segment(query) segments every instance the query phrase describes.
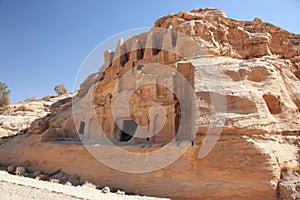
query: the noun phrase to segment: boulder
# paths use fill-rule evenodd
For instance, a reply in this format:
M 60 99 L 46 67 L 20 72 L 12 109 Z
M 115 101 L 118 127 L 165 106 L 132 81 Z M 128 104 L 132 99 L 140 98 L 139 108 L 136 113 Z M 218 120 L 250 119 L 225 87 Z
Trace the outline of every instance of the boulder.
M 14 165 L 10 165 L 7 167 L 7 171 L 12 174 L 13 173 L 15 173 L 17 167 Z
M 83 182 L 79 176 L 75 174 L 71 175 L 66 173 L 62 171 L 59 171 L 59 172 L 49 177 L 49 180 L 58 180 L 60 183 L 65 184 L 68 182 L 72 184 L 70 185 L 78 186 L 76 185 L 81 185 Z
M 18 166 L 15 171 L 15 174 L 21 176 L 25 176 L 26 173 L 27 175 L 27 169 L 24 167 Z
M 102 187 L 102 192 L 106 194 L 110 193 L 110 188 L 108 187 L 104 187 L 103 189 Z
M 40 174 L 36 176 L 35 179 L 38 180 L 47 181 L 49 177 L 49 176 L 44 174 Z
M 119 189 L 116 193 L 116 194 L 121 195 L 125 195 L 125 192 L 120 190 Z
M 42 174 L 42 172 L 40 171 L 36 171 L 32 173 L 32 178 L 36 178 L 38 176 Z

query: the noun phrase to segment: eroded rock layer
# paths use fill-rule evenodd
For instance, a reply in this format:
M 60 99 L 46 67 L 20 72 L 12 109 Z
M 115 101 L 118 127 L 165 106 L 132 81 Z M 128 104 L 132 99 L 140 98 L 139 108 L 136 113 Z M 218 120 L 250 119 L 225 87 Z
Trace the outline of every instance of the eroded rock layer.
M 69 173 L 76 173 L 98 184 L 103 184 L 120 188 L 128 192 L 179 199 L 277 199 L 279 193 L 286 198 L 287 191 L 286 182 L 279 182 L 282 167 L 295 169 L 299 166 L 300 96 L 300 35 L 290 33 L 276 26 L 256 18 L 252 21 L 238 21 L 227 18 L 223 11 L 215 9 L 198 9 L 190 12 L 183 12 L 158 19 L 151 30 L 124 41 L 120 40 L 114 52 L 106 51 L 104 55 L 105 62 L 100 71 L 89 76 L 73 99 L 73 110 L 71 99 L 65 99 L 52 106 L 51 115 L 33 122 L 26 135 L 17 137 L 0 146 L 0 162 L 4 164 L 20 164 L 28 160 L 32 168 L 50 171 L 60 169 Z M 110 169 L 91 156 L 80 143 L 75 144 L 78 138 L 84 141 L 94 141 L 88 148 L 95 149 L 103 155 L 111 155 L 111 160 L 127 167 L 132 166 L 131 162 L 112 154 L 114 146 L 107 143 L 107 139 L 129 152 L 140 153 L 147 153 L 159 150 L 167 143 L 171 144 L 169 154 L 175 153 L 186 140 L 193 144 L 176 162 L 167 167 L 150 173 L 132 174 Z M 221 135 L 212 151 L 204 158 L 199 157 L 199 150 L 206 141 L 207 134 L 216 135 L 216 131 L 210 129 L 216 116 L 222 116 L 221 125 Z M 196 99 L 195 107 L 190 106 L 190 101 L 180 105 L 180 96 L 189 96 L 189 92 L 183 85 L 180 75 L 184 77 L 192 88 Z M 120 129 L 129 123 L 135 124 L 135 133 L 132 137 Z M 125 104 L 118 103 L 121 94 L 130 101 L 127 114 Z M 114 119 L 113 106 L 114 102 L 119 115 Z M 153 162 L 161 163 L 164 157 L 157 157 Z M 157 134 L 151 135 L 157 127 L 161 127 Z M 199 111 L 194 115 L 186 115 L 194 110 Z M 166 65 L 170 71 L 162 71 Z M 290 193 L 297 197 L 296 191 Z M 196 136 L 191 133 L 195 128 Z M 165 114 L 160 111 L 163 106 Z M 298 172 L 294 169 L 296 178 Z M 181 121 L 182 127 L 178 127 Z

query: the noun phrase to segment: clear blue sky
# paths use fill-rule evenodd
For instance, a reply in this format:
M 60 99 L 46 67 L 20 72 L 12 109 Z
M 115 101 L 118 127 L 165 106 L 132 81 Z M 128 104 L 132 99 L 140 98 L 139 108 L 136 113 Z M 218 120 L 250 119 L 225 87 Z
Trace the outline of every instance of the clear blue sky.
M 172 13 L 176 13 L 182 10 L 191 10 L 196 8 L 211 7 L 223 9 L 228 17 L 243 20 L 252 20 L 255 16 L 279 26 L 289 31 L 300 34 L 300 0 L 245 0 L 241 1 L 235 0 L 120 0 L 103 1 L 99 0 L 0 0 L 0 81 L 6 82 L 11 92 L 11 101 L 14 102 L 26 99 L 27 97 L 34 96 L 40 97 L 54 94 L 53 87 L 57 84 L 62 83 L 66 85 L 68 89 L 72 90 L 77 71 L 84 59 L 95 46 L 112 35 L 124 31 L 135 28 L 152 26 L 157 18 Z

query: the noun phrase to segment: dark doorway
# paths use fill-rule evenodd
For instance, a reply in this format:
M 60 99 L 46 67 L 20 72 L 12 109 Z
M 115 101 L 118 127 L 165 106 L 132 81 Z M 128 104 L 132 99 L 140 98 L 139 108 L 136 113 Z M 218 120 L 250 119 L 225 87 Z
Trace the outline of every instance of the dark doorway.
M 85 123 L 86 122 L 82 121 L 80 123 L 79 131 L 78 129 L 79 134 L 84 134 L 85 127 Z
M 175 99 L 177 102 L 175 106 L 175 115 L 176 113 L 175 120 L 175 134 L 176 134 L 178 133 L 181 122 L 181 109 L 180 104 L 176 97 L 175 98 Z
M 121 142 L 128 142 L 133 137 L 135 133 L 137 128 L 137 124 L 132 120 L 124 120 L 123 123 L 123 127 L 120 139 Z

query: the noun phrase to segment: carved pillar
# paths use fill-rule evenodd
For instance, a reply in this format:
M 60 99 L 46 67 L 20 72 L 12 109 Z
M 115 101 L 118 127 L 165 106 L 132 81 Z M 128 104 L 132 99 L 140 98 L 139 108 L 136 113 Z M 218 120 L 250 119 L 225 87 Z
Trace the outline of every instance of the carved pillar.
M 113 60 L 114 54 L 115 53 L 109 50 L 106 50 L 104 53 L 104 67 L 105 69 L 111 65 Z

